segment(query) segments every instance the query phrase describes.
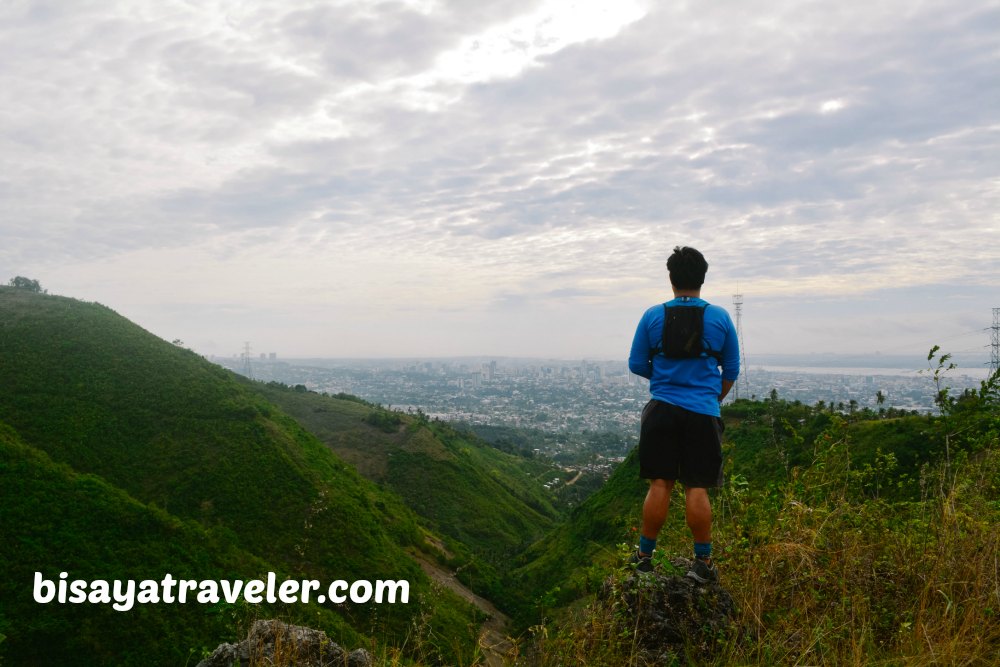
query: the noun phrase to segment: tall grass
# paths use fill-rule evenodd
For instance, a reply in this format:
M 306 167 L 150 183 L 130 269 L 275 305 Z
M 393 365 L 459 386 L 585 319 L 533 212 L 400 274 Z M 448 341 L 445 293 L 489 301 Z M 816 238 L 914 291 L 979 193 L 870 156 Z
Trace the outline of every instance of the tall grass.
M 718 640 L 711 655 L 690 647 L 670 660 L 641 653 L 634 644 L 635 633 L 620 600 L 594 601 L 535 630 L 535 641 L 511 663 L 549 666 L 575 664 L 604 665 L 686 664 L 731 665 L 1000 665 L 1000 455 L 997 402 L 982 400 L 963 415 L 956 410 L 938 423 L 951 443 L 940 463 L 925 465 L 912 476 L 903 475 L 891 454 L 877 456 L 875 462 L 852 468 L 846 423 L 838 417 L 812 444 L 812 462 L 792 469 L 784 480 L 756 484 L 741 477 L 734 478 L 715 497 L 715 545 L 723 583 L 737 603 L 738 615 L 732 632 Z M 625 576 L 620 570 L 609 573 L 612 578 Z M 668 540 L 668 549 L 680 542 Z
M 738 604 L 744 635 L 730 641 L 719 664 L 997 664 L 1000 647 L 1000 588 L 997 564 L 1000 559 L 1000 507 L 997 485 L 1000 474 L 1000 453 L 994 448 L 984 451 L 973 463 L 966 459 L 923 469 L 920 481 L 925 493 L 919 501 L 892 501 L 863 493 L 872 472 L 850 470 L 843 441 L 834 440 L 812 465 L 769 493 L 723 493 L 721 506 L 729 511 L 719 525 L 726 583 Z M 749 503 L 764 505 L 768 510 L 749 523 L 745 509 Z

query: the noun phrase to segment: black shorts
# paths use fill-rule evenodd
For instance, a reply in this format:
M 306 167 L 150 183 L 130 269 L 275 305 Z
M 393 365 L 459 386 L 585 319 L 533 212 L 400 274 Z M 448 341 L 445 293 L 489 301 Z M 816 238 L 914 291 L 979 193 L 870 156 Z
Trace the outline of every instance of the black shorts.
M 646 479 L 679 480 L 685 487 L 700 488 L 722 487 L 722 456 L 721 445 L 724 428 L 722 420 L 717 417 L 693 412 L 671 404 L 651 399 L 642 411 L 639 447 L 640 477 Z

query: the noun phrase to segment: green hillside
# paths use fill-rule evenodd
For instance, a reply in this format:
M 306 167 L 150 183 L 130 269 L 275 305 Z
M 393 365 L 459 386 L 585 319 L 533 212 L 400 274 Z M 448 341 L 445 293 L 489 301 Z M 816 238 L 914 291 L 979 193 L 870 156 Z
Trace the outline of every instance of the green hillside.
M 419 519 L 396 498 L 369 482 L 294 421 L 230 373 L 152 335 L 101 305 L 0 287 L 0 417 L 23 444 L 40 450 L 71 472 L 94 475 L 132 499 L 185 521 L 193 521 L 232 542 L 232 548 L 252 555 L 299 579 L 406 579 L 417 604 L 340 606 L 335 611 L 360 633 L 402 644 L 417 618 L 435 637 L 434 646 L 421 648 L 430 655 L 439 652 L 446 661 L 459 652 L 471 651 L 476 620 L 470 607 L 449 594 L 434 592 L 419 566 L 403 550 L 424 547 Z M 10 526 L 10 535 L 30 532 L 31 524 Z M 198 578 L 221 578 L 221 573 L 207 569 Z M 94 523 L 110 521 L 109 517 L 94 514 Z M 18 613 L 39 614 L 43 610 L 21 609 Z M 32 513 L 20 511 L 13 515 L 29 519 Z M 36 502 L 29 494 L 22 502 Z
M 633 452 L 598 491 L 562 519 L 525 466 L 541 464 L 508 455 L 438 421 L 394 412 L 354 399 L 250 382 L 150 334 L 101 305 L 0 287 L 0 569 L 0 664 L 189 664 L 220 641 L 238 638 L 251 619 L 267 615 L 320 628 L 343 645 L 369 647 L 389 663 L 468 665 L 476 660 L 480 612 L 429 581 L 414 558 L 447 560 L 469 586 L 500 604 L 533 633 L 518 640 L 523 665 L 638 664 L 630 634 L 592 602 L 606 578 L 629 575 L 622 563 L 635 542 L 644 490 Z M 779 400 L 743 401 L 725 408 L 727 485 L 713 494 L 715 556 L 738 609 L 740 633 L 718 637 L 713 654 L 696 656 L 699 664 L 987 664 L 1000 652 L 1000 380 L 996 376 L 977 391 L 939 396 L 940 416 L 838 411 Z M 64 571 L 79 579 L 251 579 L 270 572 L 302 580 L 406 579 L 412 585 L 409 605 L 159 604 L 118 611 L 108 604 L 40 604 L 31 597 L 35 571 L 54 581 Z M 691 551 L 679 489 L 654 562 Z
M 183 521 L 157 508 L 139 502 L 96 476 L 76 474 L 67 466 L 55 463 L 43 452 L 22 443 L 10 428 L 0 423 L 0 533 L 6 537 L 0 544 L 0 601 L 0 635 L 5 635 L 4 653 L 11 664 L 97 664 L 148 665 L 151 659 L 158 663 L 183 664 L 203 649 L 231 639 L 233 624 L 257 614 L 278 614 L 314 623 L 317 618 L 349 642 L 359 643 L 363 639 L 333 613 L 314 604 L 283 608 L 266 607 L 252 610 L 245 604 L 138 605 L 127 611 L 117 611 L 109 604 L 60 604 L 54 600 L 42 606 L 32 598 L 35 572 L 56 583 L 64 570 L 71 579 L 140 580 L 162 577 L 166 572 L 178 579 L 211 576 L 230 579 L 255 578 L 276 568 L 234 546 L 228 535 L 207 531 L 197 522 Z
M 604 485 L 570 513 L 568 517 L 542 540 L 534 544 L 515 559 L 505 585 L 517 594 L 513 611 L 516 619 L 523 625 L 536 621 L 538 615 L 550 607 L 565 604 L 599 587 L 607 566 L 620 557 L 615 546 L 627 539 L 639 540 L 630 530 L 638 524 L 640 504 L 646 492 L 646 484 L 638 478 L 638 459 L 634 451 L 618 466 Z
M 499 451 L 471 435 L 459 433 L 446 424 L 417 415 L 400 414 L 357 400 L 332 397 L 272 384 L 261 388 L 266 398 L 283 409 L 368 478 L 397 493 L 411 509 L 427 519 L 438 532 L 452 539 L 451 548 L 462 552 L 466 546 L 474 558 L 453 560 L 461 579 L 482 594 L 502 604 L 508 592 L 500 583 L 496 570 L 503 569 L 511 557 L 550 528 L 557 513 L 545 488 L 524 471 L 525 460 Z
M 854 472 L 853 482 L 864 491 L 886 497 L 912 500 L 921 497 L 920 468 L 941 460 L 947 426 L 940 417 L 916 416 L 885 418 L 870 415 L 847 421 L 826 409 L 778 400 L 764 400 L 724 406 L 723 416 L 727 426 L 723 443 L 727 478 L 744 488 L 772 490 L 790 482 L 815 463 L 835 432 L 844 447 L 844 454 Z M 587 593 L 606 568 L 590 568 L 595 562 L 607 565 L 621 558 L 615 546 L 623 542 L 637 543 L 646 483 L 638 477 L 638 455 L 634 449 L 612 474 L 607 482 L 539 543 L 534 544 L 516 559 L 509 586 L 522 592 L 522 609 L 532 609 L 531 602 L 544 598 L 548 604 L 564 603 Z M 688 532 L 683 519 L 683 497 L 678 487 L 660 541 L 664 547 L 684 555 L 689 549 Z M 964 438 L 952 437 L 956 451 L 972 448 L 967 437 L 982 433 L 984 427 L 980 423 L 974 431 L 964 430 Z
M 728 455 L 733 471 L 751 480 L 784 480 L 793 468 L 808 465 L 815 457 L 817 439 L 843 417 L 830 406 L 812 406 L 776 399 L 752 402 L 746 400 L 726 407 Z M 936 461 L 944 453 L 945 445 L 940 420 L 924 415 L 908 414 L 878 415 L 869 411 L 847 416 L 846 428 L 853 463 L 858 466 L 873 465 L 880 456 L 892 455 L 901 471 L 912 475 L 923 464 Z M 905 491 L 912 493 L 915 489 L 909 485 Z
M 742 632 L 718 639 L 717 653 L 698 657 L 707 664 L 991 664 L 1000 650 L 1000 575 L 996 568 L 1000 545 L 1000 379 L 996 375 L 978 391 L 941 400 L 943 415 L 930 417 L 830 413 L 828 408 L 775 400 L 741 403 L 726 410 L 727 485 L 713 494 L 713 540 L 723 582 L 735 598 Z M 626 558 L 636 542 L 646 484 L 638 479 L 634 451 L 603 487 L 553 531 L 519 558 L 509 580 L 522 594 L 522 625 L 549 619 L 535 646 L 535 665 L 559 665 L 585 654 L 589 664 L 633 664 L 637 659 L 632 642 L 604 607 L 591 603 L 605 578 L 627 576 Z M 671 555 L 691 556 L 690 536 L 683 519 L 683 496 L 678 488 L 654 558 L 660 568 Z

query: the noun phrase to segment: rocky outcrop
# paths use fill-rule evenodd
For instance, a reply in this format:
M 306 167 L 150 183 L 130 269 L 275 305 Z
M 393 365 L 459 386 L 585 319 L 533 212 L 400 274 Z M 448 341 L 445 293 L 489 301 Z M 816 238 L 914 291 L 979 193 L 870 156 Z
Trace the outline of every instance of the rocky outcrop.
M 223 643 L 209 657 L 198 663 L 197 667 L 255 667 L 264 665 L 282 667 L 373 667 L 374 660 L 367 650 L 359 648 L 349 652 L 330 640 L 324 632 L 305 627 L 286 624 L 276 620 L 258 620 L 253 624 L 246 639 L 236 644 Z
M 692 563 L 687 559 L 676 558 L 666 572 L 659 568 L 649 573 L 633 572 L 624 578 L 612 576 L 605 581 L 599 597 L 603 603 L 616 608 L 618 622 L 629 625 L 629 630 L 635 632 L 636 643 L 646 660 L 653 664 L 683 663 L 685 655 L 710 654 L 720 640 L 734 630 L 735 605 L 729 592 L 716 582 L 701 584 L 684 576 Z

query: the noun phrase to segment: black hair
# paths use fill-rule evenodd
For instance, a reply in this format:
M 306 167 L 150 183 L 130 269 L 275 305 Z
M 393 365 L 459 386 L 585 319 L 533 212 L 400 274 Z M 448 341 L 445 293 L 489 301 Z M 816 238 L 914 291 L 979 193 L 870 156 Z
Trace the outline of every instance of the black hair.
M 700 289 L 704 281 L 708 266 L 707 262 L 701 252 L 691 247 L 683 247 L 677 246 L 667 261 L 667 265 L 670 281 L 673 286 L 680 289 Z

